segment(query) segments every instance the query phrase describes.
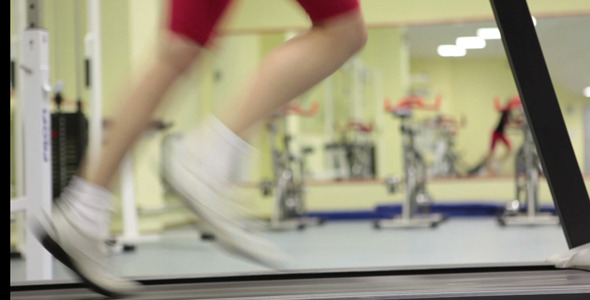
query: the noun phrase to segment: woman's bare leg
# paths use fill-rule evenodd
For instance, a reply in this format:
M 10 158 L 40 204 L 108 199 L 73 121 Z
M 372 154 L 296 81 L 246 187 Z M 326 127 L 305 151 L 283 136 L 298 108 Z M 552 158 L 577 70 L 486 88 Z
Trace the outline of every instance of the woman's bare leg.
M 147 127 L 165 95 L 177 79 L 186 72 L 197 58 L 201 48 L 197 43 L 190 41 L 172 33 L 164 41 L 156 60 L 141 77 L 139 83 L 135 86 L 118 112 L 112 125 L 109 129 L 108 139 L 100 152 L 101 154 L 96 170 L 91 170 L 86 179 L 92 183 L 104 187 L 108 187 L 123 157 L 140 135 Z
M 231 130 L 239 136 L 244 137 L 248 129 L 258 121 L 272 112 L 279 107 L 310 89 L 339 68 L 365 45 L 367 34 L 364 21 L 360 12 L 354 11 L 325 21 L 319 24 L 315 24 L 309 31 L 288 41 L 270 53 L 261 64 L 255 77 L 248 90 L 236 99 L 231 109 L 220 116 L 220 120 Z

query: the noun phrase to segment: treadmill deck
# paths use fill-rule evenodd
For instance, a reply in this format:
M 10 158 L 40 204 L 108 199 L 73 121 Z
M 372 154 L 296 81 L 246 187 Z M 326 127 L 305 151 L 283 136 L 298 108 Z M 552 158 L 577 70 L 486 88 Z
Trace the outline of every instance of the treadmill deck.
M 359 299 L 545 299 L 590 299 L 590 272 L 575 270 L 559 270 L 536 267 L 532 269 L 522 268 L 521 270 L 501 268 L 493 269 L 455 269 L 421 270 L 412 272 L 394 271 L 319 273 L 282 273 L 244 276 L 176 278 L 138 280 L 146 286 L 141 293 L 125 299 Z M 27 283 L 11 285 L 11 299 L 58 299 L 62 300 L 75 299 L 102 299 L 100 295 L 93 292 L 74 282 L 61 282 L 59 283 Z

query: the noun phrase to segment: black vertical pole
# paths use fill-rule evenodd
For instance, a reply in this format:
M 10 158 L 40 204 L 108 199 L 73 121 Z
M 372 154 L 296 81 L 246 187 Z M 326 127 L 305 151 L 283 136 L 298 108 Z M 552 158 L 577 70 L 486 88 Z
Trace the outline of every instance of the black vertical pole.
M 569 247 L 573 248 L 590 242 L 590 199 L 586 190 L 581 172 L 575 156 L 554 88 L 549 74 L 526 0 L 490 0 L 512 70 L 535 142 L 553 198 Z

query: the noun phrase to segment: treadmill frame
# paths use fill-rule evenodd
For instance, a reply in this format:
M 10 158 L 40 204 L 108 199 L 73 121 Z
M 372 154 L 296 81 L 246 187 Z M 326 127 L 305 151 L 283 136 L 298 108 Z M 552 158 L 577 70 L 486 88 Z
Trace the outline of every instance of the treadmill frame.
M 523 105 L 524 109 L 543 168 L 564 232 L 569 248 L 573 248 L 590 243 L 590 199 L 584 183 L 582 174 L 576 159 L 559 104 L 534 26 L 528 6 L 525 0 L 490 0 L 512 71 Z
M 316 270 L 299 270 L 283 272 L 265 272 L 245 274 L 231 274 L 159 277 L 145 278 L 138 280 L 146 289 L 131 299 L 209 299 L 213 298 L 228 299 L 415 299 L 507 299 L 522 300 L 545 299 L 584 299 L 590 295 L 590 286 L 584 283 L 590 281 L 590 273 L 578 270 L 556 270 L 552 265 L 542 264 L 513 264 L 509 265 L 489 264 L 472 264 L 474 265 L 414 266 L 391 268 Z M 41 294 L 46 299 L 61 299 L 67 293 L 66 299 L 88 298 L 95 293 L 86 289 L 84 284 L 71 280 L 48 283 L 40 282 L 24 282 L 11 286 L 11 299 L 33 299 Z M 357 289 L 359 285 L 367 287 Z

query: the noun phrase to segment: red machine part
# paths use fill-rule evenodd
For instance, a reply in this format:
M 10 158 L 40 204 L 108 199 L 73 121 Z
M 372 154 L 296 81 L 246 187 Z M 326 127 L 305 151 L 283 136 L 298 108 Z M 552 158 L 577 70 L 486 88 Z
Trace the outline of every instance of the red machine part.
M 409 95 L 399 100 L 395 106 L 392 104 L 390 99 L 386 99 L 384 108 L 386 112 L 394 112 L 400 110 L 414 110 L 418 109 L 423 110 L 439 110 L 442 102 L 442 98 L 439 94 L 434 98 L 434 103 L 430 104 L 426 102 L 422 96 L 416 95 Z
M 348 125 L 349 128 L 355 131 L 359 131 L 365 133 L 371 133 L 373 130 L 374 129 L 373 124 L 371 124 L 355 121 L 350 121 Z
M 299 115 L 302 116 L 311 116 L 316 115 L 319 110 L 319 103 L 314 101 L 309 109 L 305 109 L 300 106 L 295 104 L 289 105 L 284 106 L 282 110 L 285 114 Z
M 514 109 L 522 109 L 522 102 L 519 96 L 517 95 L 512 97 L 511 97 L 509 101 L 505 104 L 507 105 L 502 106 L 501 103 L 500 97 L 496 96 L 494 99 L 494 105 L 497 111 L 501 112 Z

